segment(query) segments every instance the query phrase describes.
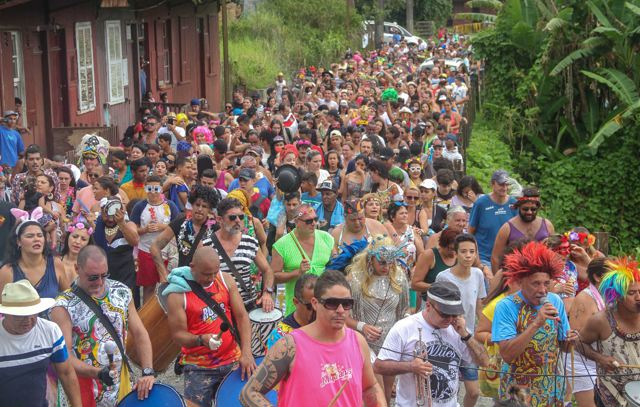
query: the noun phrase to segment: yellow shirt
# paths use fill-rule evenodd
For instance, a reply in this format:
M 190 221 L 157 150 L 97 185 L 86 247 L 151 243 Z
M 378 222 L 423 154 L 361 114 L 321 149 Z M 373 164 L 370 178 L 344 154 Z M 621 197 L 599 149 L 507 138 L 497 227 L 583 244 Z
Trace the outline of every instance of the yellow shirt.
M 134 184 L 133 180 L 122 185 L 120 188 L 126 193 L 129 200 L 138 199 L 142 200 L 147 199 L 147 194 L 144 188 L 144 184 Z

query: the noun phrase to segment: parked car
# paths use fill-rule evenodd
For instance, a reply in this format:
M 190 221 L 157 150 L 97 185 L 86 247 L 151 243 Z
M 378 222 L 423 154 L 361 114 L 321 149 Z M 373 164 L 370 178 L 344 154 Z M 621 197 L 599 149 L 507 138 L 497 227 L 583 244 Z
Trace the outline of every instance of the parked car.
M 400 35 L 401 38 L 406 41 L 408 45 L 417 45 L 419 40 L 425 41 L 419 37 L 412 34 L 405 28 L 395 22 L 384 22 L 384 37 L 383 41 L 390 44 L 394 44 L 394 35 Z M 363 48 L 366 48 L 369 42 L 369 34 L 375 32 L 375 22 L 371 20 L 364 21 L 364 28 L 365 32 L 363 38 Z

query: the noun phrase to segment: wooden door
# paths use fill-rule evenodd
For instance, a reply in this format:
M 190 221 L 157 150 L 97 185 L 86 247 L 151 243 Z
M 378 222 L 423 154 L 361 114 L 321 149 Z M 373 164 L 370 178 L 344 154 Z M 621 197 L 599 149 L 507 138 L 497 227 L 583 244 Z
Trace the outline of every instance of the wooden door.
M 65 31 L 59 28 L 58 30 L 49 32 L 48 39 L 48 63 L 49 73 L 48 71 L 51 100 L 51 116 L 52 128 L 70 126 L 69 101 L 67 74 L 66 52 L 65 37 Z

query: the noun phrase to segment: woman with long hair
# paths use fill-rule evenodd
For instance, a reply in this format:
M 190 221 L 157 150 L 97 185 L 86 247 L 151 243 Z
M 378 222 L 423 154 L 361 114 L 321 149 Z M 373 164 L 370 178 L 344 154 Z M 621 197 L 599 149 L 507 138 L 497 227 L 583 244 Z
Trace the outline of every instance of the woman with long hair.
M 362 333 L 374 352 L 378 352 L 392 326 L 398 321 L 404 317 L 409 307 L 409 286 L 403 266 L 401 265 L 404 254 L 395 244 L 393 240 L 383 235 L 376 235 L 365 249 L 355 256 L 350 265 L 346 267 L 347 278 L 351 287 L 354 304 L 351 317 L 347 317 L 347 326 Z M 395 377 L 391 376 L 383 378 L 386 396 L 390 398 Z
M 457 189 L 455 194 L 451 200 L 451 205 L 456 206 L 461 206 L 469 213 L 470 213 L 474 203 L 484 193 L 482 188 L 474 176 L 466 175 L 459 180 Z
M 77 276 L 76 266 L 78 255 L 81 249 L 88 245 L 93 244 L 93 228 L 87 223 L 79 219 L 71 221 L 67 227 L 61 252 L 60 253 L 60 259 L 63 265 L 67 278 L 70 283 L 74 281 Z
M 364 209 L 365 218 L 372 219 L 381 222 L 382 220 L 382 203 L 378 195 L 373 193 L 369 193 L 364 195 L 361 199 L 362 204 Z
M 318 178 L 318 185 L 322 184 L 322 182 L 329 178 L 329 172 L 321 168 L 322 166 L 322 155 L 318 150 L 309 149 L 306 154 L 305 161 L 305 171 L 315 173 Z
M 41 209 L 37 208 L 30 216 L 22 211 L 18 212 L 14 208 L 11 213 L 18 218 L 25 219 L 18 223 L 11 232 L 7 246 L 6 262 L 0 269 L 0 293 L 6 284 L 24 279 L 28 279 L 38 293 L 41 298 L 56 298 L 58 293 L 69 288 L 69 283 L 61 261 L 52 255 L 47 239 L 47 235 L 43 227 L 37 220 L 41 213 Z
M 60 199 L 58 202 L 64 210 L 66 216 L 72 216 L 72 211 L 76 196 L 76 181 L 73 172 L 68 167 L 59 167 L 55 169 L 58 176 L 58 184 Z
M 361 198 L 363 194 L 363 185 L 366 179 L 366 171 L 369 161 L 367 157 L 361 154 L 355 157 L 355 170 L 342 177 L 342 183 L 340 187 L 340 194 L 342 197 L 344 202 Z
M 386 166 L 386 164 L 378 160 L 374 160 L 369 162 L 368 166 L 370 178 L 373 183 L 372 192 L 378 194 L 382 203 L 383 213 L 386 211 L 392 201 L 403 201 L 403 192 L 401 187 L 397 184 L 390 180 L 389 172 Z
M 340 161 L 340 156 L 337 150 L 329 150 L 325 155 L 325 164 L 324 168 L 329 174 L 329 178 L 333 180 L 334 184 L 340 186 L 342 179 L 342 165 Z
M 133 177 L 129 164 L 126 153 L 122 150 L 115 150 L 111 152 L 111 164 L 115 171 L 114 174 L 114 179 L 118 185 L 122 185 L 127 182 L 131 181 Z

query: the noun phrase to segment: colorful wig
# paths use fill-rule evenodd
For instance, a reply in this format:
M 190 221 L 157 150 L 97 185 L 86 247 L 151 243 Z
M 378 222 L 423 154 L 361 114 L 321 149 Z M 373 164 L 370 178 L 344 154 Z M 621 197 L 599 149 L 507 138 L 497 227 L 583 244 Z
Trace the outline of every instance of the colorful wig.
M 210 129 L 206 126 L 197 126 L 193 131 L 193 138 L 196 143 L 198 143 L 197 138 L 198 135 L 202 134 L 204 137 L 206 143 L 208 144 L 212 144 L 213 142 L 213 135 Z
M 529 242 L 520 249 L 516 249 L 510 254 L 505 256 L 504 262 L 506 282 L 508 284 L 530 276 L 536 273 L 546 273 L 553 279 L 559 278 L 562 274 L 564 269 L 564 259 L 558 255 L 542 243 L 538 242 Z
M 630 285 L 634 282 L 640 282 L 640 272 L 637 261 L 631 258 L 624 257 L 612 260 L 606 263 L 610 271 L 605 274 L 602 279 L 599 286 L 599 290 L 607 304 L 615 304 L 616 301 L 627 295 Z

